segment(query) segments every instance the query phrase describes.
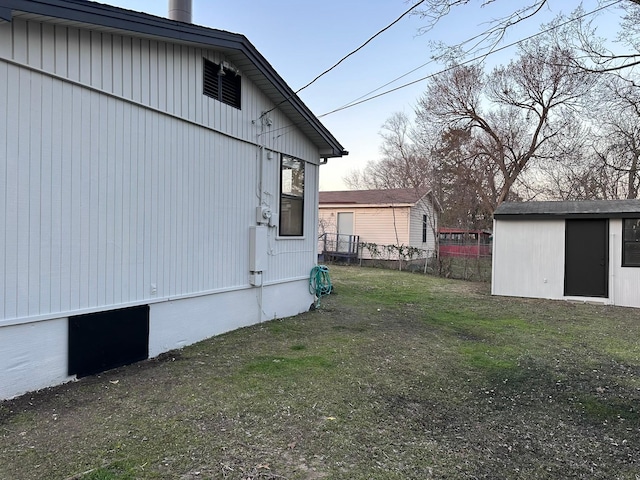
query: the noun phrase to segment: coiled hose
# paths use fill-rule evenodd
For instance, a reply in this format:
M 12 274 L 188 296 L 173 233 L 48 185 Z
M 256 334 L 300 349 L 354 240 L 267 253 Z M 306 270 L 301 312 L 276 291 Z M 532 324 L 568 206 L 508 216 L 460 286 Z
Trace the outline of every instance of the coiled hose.
M 330 294 L 333 287 L 330 278 L 328 266 L 318 265 L 311 270 L 309 281 L 309 289 L 310 293 L 316 296 L 315 308 L 319 308 L 321 297 Z

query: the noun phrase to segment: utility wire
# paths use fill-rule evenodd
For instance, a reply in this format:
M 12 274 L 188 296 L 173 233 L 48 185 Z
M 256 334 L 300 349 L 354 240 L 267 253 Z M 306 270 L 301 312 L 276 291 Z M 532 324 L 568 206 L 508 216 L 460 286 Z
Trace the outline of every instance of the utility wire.
M 459 66 L 468 64 L 483 59 L 491 55 L 512 47 L 531 39 L 544 34 L 573 22 L 581 19 L 622 2 L 622 0 L 616 0 L 611 3 L 585 13 L 577 17 L 572 18 L 562 23 L 549 28 L 545 30 L 518 40 L 511 43 L 474 57 L 458 64 L 445 68 L 416 80 L 399 86 L 371 97 L 362 98 L 387 86 L 425 66 L 435 61 L 435 58 L 421 65 L 368 93 L 363 95 L 352 101 L 340 107 L 318 116 L 317 118 L 321 118 L 381 97 L 423 81 L 427 80 L 440 74 L 445 73 Z M 278 138 L 284 135 L 286 131 L 299 125 L 295 123 L 280 127 L 269 132 L 272 134 L 280 131 L 283 132 L 273 138 Z M 475 36 L 471 39 L 465 40 L 462 44 L 466 43 L 477 38 L 484 34 L 482 33 Z M 272 109 L 269 112 L 278 107 L 277 106 Z
M 427 62 L 392 80 L 391 80 L 384 84 L 365 94 L 364 94 L 345 105 L 344 108 L 348 107 L 362 99 L 363 99 L 376 92 L 388 86 L 409 75 L 434 62 L 433 59 Z
M 396 24 L 418 6 L 427 0 L 420 0 L 420 1 L 407 10 L 395 20 L 372 36 L 357 48 L 341 58 L 339 61 L 318 75 L 312 80 L 305 85 L 294 92 L 294 94 L 297 94 L 311 85 L 328 73 L 334 69 L 348 58 L 362 49 L 377 37 L 389 29 Z M 286 98 L 270 109 L 262 113 L 263 116 L 271 112 L 284 103 L 290 100 L 292 96 Z
M 301 91 L 305 89 L 314 83 L 323 76 L 328 73 L 334 69 L 344 61 L 351 56 L 358 52 L 373 40 L 396 24 L 418 6 L 427 0 L 420 0 L 420 1 L 407 10 L 395 20 L 384 28 L 375 34 L 366 41 L 360 46 L 343 57 L 336 63 L 325 71 L 321 73 L 308 83 L 296 91 L 294 92 L 297 94 Z
M 551 27 L 534 34 L 498 48 L 495 48 L 488 52 L 443 69 L 413 81 L 383 92 L 374 96 L 362 99 L 363 96 L 338 108 L 318 116 L 318 119 L 358 105 L 394 92 L 452 70 L 459 66 L 464 65 L 485 59 L 489 56 L 527 41 L 571 23 L 620 3 L 623 0 L 617 0 L 613 2 L 576 17 L 570 19 L 560 24 Z M 374 92 L 423 67 L 434 61 L 432 60 L 424 64 L 374 90 L 370 93 Z
M 362 95 L 344 106 L 346 107 L 384 88 L 413 73 L 438 60 L 441 57 L 435 57 L 430 60 L 395 78 L 367 93 Z M 473 41 L 477 41 L 472 47 L 465 52 L 465 54 L 471 52 L 483 42 L 491 32 L 493 30 L 488 29 L 457 44 L 461 46 Z
M 369 95 L 378 91 L 385 87 L 390 85 L 401 79 L 430 64 L 433 63 L 439 59 L 437 56 L 406 73 L 399 76 L 394 79 L 359 97 L 344 106 L 348 106 L 368 96 Z M 473 41 L 477 41 L 472 47 L 465 52 L 465 54 L 471 52 L 483 42 L 491 33 L 493 29 L 488 29 L 459 43 L 458 46 L 465 45 Z

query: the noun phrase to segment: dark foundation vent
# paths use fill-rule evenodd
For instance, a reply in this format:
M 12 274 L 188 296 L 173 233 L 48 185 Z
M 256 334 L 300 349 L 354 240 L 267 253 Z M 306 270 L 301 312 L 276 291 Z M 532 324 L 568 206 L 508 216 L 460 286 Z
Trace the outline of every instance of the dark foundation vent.
M 80 377 L 99 373 L 110 369 L 140 361 L 148 358 L 149 324 L 149 305 L 142 306 L 70 317 L 68 321 L 68 374 Z

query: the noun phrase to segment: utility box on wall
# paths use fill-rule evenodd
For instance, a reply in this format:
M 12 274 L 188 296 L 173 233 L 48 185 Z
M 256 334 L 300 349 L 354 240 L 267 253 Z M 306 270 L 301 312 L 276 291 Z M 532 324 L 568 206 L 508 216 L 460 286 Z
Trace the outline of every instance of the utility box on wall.
M 250 284 L 256 286 L 262 286 L 262 274 L 266 267 L 267 259 L 267 252 L 268 240 L 267 235 L 268 231 L 268 227 L 264 226 L 251 226 L 250 229 L 249 250 L 250 248 L 249 256 Z

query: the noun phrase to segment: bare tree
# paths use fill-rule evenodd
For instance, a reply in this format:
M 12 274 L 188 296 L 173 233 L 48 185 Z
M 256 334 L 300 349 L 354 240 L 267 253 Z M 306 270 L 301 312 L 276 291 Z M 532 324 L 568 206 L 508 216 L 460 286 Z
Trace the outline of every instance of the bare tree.
M 610 175 L 618 180 L 618 196 L 631 199 L 638 197 L 640 186 L 640 89 L 618 76 L 610 76 L 600 90 L 601 107 L 596 110 L 597 120 L 597 134 L 594 140 L 593 150 L 602 167 L 611 171 Z
M 559 141 L 554 141 L 555 156 L 538 162 L 537 167 L 541 175 L 538 179 L 537 191 L 546 199 L 571 200 L 637 198 L 640 187 L 640 91 L 617 74 L 598 75 L 599 82 L 585 100 L 585 107 L 577 112 L 571 112 L 575 118 L 561 133 Z
M 343 180 L 352 189 L 378 189 L 411 188 L 421 190 L 429 187 L 432 174 L 432 167 L 429 156 L 413 138 L 411 121 L 405 113 L 394 113 L 385 123 L 382 128 L 381 136 L 383 140 L 381 147 L 382 160 L 375 162 L 369 162 L 363 171 L 356 170 L 349 173 Z
M 365 173 L 368 169 L 373 168 L 376 162 L 374 161 L 369 161 L 366 166 L 363 170 L 354 169 L 350 171 L 343 177 L 343 181 L 348 189 L 355 190 L 372 189 L 377 188 L 369 183 L 369 175 Z
M 534 178 L 530 180 L 531 189 L 535 191 L 534 197 L 546 200 L 576 200 L 606 198 L 600 190 L 600 185 L 609 183 L 600 175 L 607 172 L 594 167 L 596 163 L 591 147 L 593 132 L 587 125 L 587 121 L 583 115 L 584 111 L 575 112 L 570 111 L 565 113 L 570 116 L 573 120 L 565 122 L 566 127 L 551 141 L 550 148 L 555 154 L 537 161 Z
M 457 66 L 432 79 L 418 105 L 419 115 L 423 115 L 449 129 L 470 130 L 473 140 L 473 146 L 466 161 L 475 177 L 485 210 L 492 213 L 498 205 L 507 199 L 518 182 L 523 180 L 523 174 L 536 160 L 552 156 L 551 143 L 567 125 L 567 117 L 562 114 L 564 110 L 577 108 L 580 99 L 589 89 L 588 75 L 565 61 L 572 53 L 536 40 L 522 48 L 519 57 L 505 66 L 496 68 L 487 76 L 478 65 Z
M 555 38 L 556 45 L 560 45 L 564 48 L 570 48 L 580 54 L 580 62 L 573 62 L 577 66 L 590 72 L 600 74 L 614 72 L 619 75 L 626 76 L 633 72 L 633 67 L 640 65 L 640 28 L 637 24 L 640 19 L 640 5 L 627 1 L 621 4 L 617 2 L 616 8 L 622 11 L 620 22 L 620 29 L 616 38 L 604 37 L 599 35 L 600 17 L 596 15 L 590 15 L 580 6 L 568 15 L 559 15 L 550 23 L 541 27 Z
M 602 0 L 601 5 L 622 9 L 623 15 L 619 41 L 629 49 L 626 53 L 615 53 L 605 50 L 602 44 L 593 41 L 592 30 L 585 28 L 584 15 L 580 0 L 574 0 L 573 4 L 575 9 L 572 15 L 557 20 L 556 25 L 566 22 L 582 24 L 573 31 L 582 33 L 574 38 L 583 44 L 582 49 L 593 59 L 598 70 L 613 71 L 640 64 L 640 51 L 637 40 L 640 33 L 640 14 L 638 8 L 640 0 L 625 0 L 617 2 Z M 568 6 L 566 0 L 524 0 L 516 1 L 510 0 L 511 12 L 506 15 L 499 16 L 489 24 L 487 28 L 479 34 L 454 45 L 438 42 L 431 42 L 438 58 L 448 61 L 460 61 L 469 56 L 483 57 L 497 48 L 509 30 L 526 21 L 534 18 L 547 7 L 560 4 L 565 10 Z M 418 31 L 422 34 L 430 31 L 445 17 L 471 4 L 489 7 L 493 4 L 498 7 L 505 4 L 508 0 L 423 0 L 415 11 L 426 23 Z

